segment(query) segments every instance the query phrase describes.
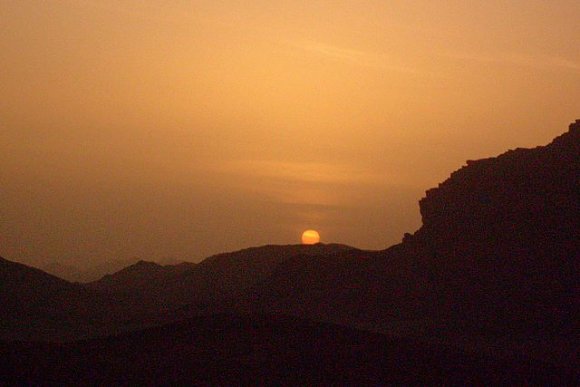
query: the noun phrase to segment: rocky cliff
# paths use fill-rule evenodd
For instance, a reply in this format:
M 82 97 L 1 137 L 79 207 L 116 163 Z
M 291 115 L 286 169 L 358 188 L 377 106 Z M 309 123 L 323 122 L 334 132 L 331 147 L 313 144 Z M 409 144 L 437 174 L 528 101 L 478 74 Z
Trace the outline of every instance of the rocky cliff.
M 530 149 L 511 150 L 497 157 L 469 162 L 437 187 L 428 191 L 419 204 L 424 225 L 405 243 L 423 247 L 434 282 L 443 285 L 440 294 L 455 316 L 480 319 L 488 316 L 509 321 L 538 322 L 538 327 L 547 328 L 541 322 L 549 315 L 561 325 L 571 321 L 579 300 L 580 212 L 580 119 L 569 126 L 569 131 L 553 140 L 550 144 Z
M 419 202 L 423 223 L 420 234 L 435 237 L 452 236 L 452 231 L 471 236 L 481 236 L 493 233 L 498 237 L 514 236 L 513 224 L 527 222 L 526 224 L 545 225 L 540 229 L 527 229 L 527 233 L 534 231 L 548 237 L 556 232 L 569 234 L 573 229 L 577 230 L 580 189 L 580 119 L 569 126 L 569 131 L 553 140 L 550 144 L 532 149 L 521 149 L 511 150 L 497 157 L 473 161 L 467 161 L 467 165 L 455 172 L 436 188 L 428 190 L 425 197 Z

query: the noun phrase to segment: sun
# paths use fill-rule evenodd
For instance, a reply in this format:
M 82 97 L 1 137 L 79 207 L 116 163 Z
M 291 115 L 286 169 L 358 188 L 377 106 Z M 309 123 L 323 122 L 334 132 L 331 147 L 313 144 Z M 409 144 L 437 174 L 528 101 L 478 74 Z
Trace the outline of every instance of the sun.
M 320 242 L 320 236 L 318 232 L 310 229 L 303 232 L 302 237 L 302 244 L 308 245 L 312 245 Z

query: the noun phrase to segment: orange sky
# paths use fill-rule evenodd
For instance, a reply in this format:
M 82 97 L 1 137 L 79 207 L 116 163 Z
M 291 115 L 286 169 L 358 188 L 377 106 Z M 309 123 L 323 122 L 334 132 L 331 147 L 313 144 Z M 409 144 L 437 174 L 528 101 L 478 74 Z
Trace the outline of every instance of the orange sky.
M 386 248 L 420 225 L 417 199 L 469 159 L 488 157 L 512 148 L 546 144 L 580 114 L 580 1 L 475 1 L 270 1 L 21 0 L 0 2 L 0 255 L 34 265 L 55 260 L 84 266 L 108 259 L 199 259 L 217 252 L 270 243 L 298 243 L 303 229 L 319 229 L 323 242 L 341 242 L 364 248 Z

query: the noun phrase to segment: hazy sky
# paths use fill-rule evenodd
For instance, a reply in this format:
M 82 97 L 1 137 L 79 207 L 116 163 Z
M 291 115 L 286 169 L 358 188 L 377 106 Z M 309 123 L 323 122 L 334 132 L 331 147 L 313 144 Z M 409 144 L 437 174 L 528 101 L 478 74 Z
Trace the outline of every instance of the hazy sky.
M 36 265 L 51 261 L 90 266 L 100 261 L 126 258 L 197 260 L 214 253 L 257 245 L 298 243 L 303 229 L 318 229 L 323 242 L 341 242 L 364 248 L 380 249 L 400 241 L 404 232 L 414 232 L 420 224 L 417 201 L 430 189 L 469 159 L 493 156 L 510 148 L 535 146 L 548 142 L 580 116 L 580 4 L 578 0 L 465 1 L 313 0 L 170 1 L 132 0 L 5 0 L 0 2 L 0 256 Z

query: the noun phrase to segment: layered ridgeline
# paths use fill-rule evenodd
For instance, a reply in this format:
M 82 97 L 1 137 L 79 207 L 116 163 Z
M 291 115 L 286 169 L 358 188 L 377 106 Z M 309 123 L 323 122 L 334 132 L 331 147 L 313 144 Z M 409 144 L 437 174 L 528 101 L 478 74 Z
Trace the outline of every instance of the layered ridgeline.
M 238 251 L 211 256 L 196 265 L 185 263 L 178 265 L 161 266 L 152 262 L 140 262 L 118 272 L 86 285 L 88 288 L 116 298 L 126 303 L 139 305 L 150 313 L 171 311 L 188 305 L 197 311 L 221 307 L 224 301 L 234 299 L 248 289 L 271 276 L 280 264 L 293 257 L 300 255 L 310 257 L 333 254 L 345 251 L 357 251 L 353 247 L 337 244 L 318 244 L 313 246 L 297 245 L 272 245 L 245 249 Z
M 580 120 L 547 146 L 509 151 L 495 158 L 469 162 L 419 202 L 424 225 L 412 235 L 406 234 L 402 243 L 380 252 L 363 251 L 340 245 L 266 246 L 213 256 L 196 265 L 162 266 L 144 261 L 87 285 L 72 284 L 32 268 L 0 259 L 0 332 L 3 337 L 63 338 L 102 334 L 190 317 L 182 323 L 104 339 L 61 345 L 0 343 L 0 354 L 16 381 L 27 375 L 34 382 L 53 375 L 55 381 L 83 381 L 98 368 L 101 375 L 123 380 L 198 381 L 207 375 L 213 382 L 239 380 L 266 372 L 267 380 L 278 381 L 298 374 L 287 374 L 288 365 L 302 371 L 310 379 L 367 382 L 435 382 L 495 379 L 499 381 L 563 383 L 560 377 L 578 380 L 577 327 L 580 307 L 579 271 L 580 243 Z M 325 324 L 320 321 L 367 329 L 402 338 L 395 339 Z M 280 319 L 281 314 L 297 316 L 295 320 Z M 33 364 L 38 374 L 28 372 Z M 356 363 L 363 358 L 371 362 Z
M 119 300 L 133 301 L 142 305 L 152 303 L 151 298 L 159 294 L 164 292 L 164 287 L 169 283 L 186 275 L 196 267 L 196 263 L 185 262 L 174 265 L 163 265 L 153 262 L 141 260 L 136 263 L 125 268 L 115 273 L 106 275 L 100 279 L 83 285 L 87 288 L 112 297 Z
M 429 190 L 420 203 L 423 225 L 416 233 L 406 235 L 402 243 L 380 252 L 363 251 L 340 245 L 288 246 L 264 246 L 211 257 L 196 265 L 164 266 L 143 262 L 83 287 L 62 281 L 33 269 L 2 261 L 0 287 L 2 332 L 6 338 L 15 327 L 5 321 L 20 321 L 20 327 L 37 320 L 39 337 L 50 336 L 41 321 L 65 321 L 69 324 L 80 324 L 107 316 L 118 326 L 131 328 L 209 313 L 285 314 L 402 335 L 489 337 L 507 339 L 529 345 L 541 342 L 570 356 L 574 355 L 576 315 L 580 309 L 579 276 L 580 120 L 562 135 L 546 146 L 509 151 L 495 158 L 469 162 L 436 188 Z M 562 344 L 569 341 L 569 352 Z
M 197 264 L 186 262 L 175 265 L 162 265 L 152 262 L 140 261 L 113 274 L 106 275 L 99 280 L 85 284 L 71 283 L 34 268 L 0 258 L 0 339 L 62 340 L 104 335 L 172 321 L 189 315 L 223 308 L 225 301 L 234 299 L 248 289 L 269 277 L 281 263 L 297 255 L 331 255 L 339 252 L 357 250 L 348 246 L 336 244 L 319 244 L 315 246 L 294 245 L 282 246 L 263 246 L 212 256 Z
M 423 225 L 414 235 L 406 234 L 403 243 L 381 252 L 346 252 L 338 256 L 295 257 L 285 262 L 268 278 L 233 302 L 233 309 L 262 313 L 274 311 L 400 334 L 469 335 L 504 338 L 531 345 L 536 341 L 547 342 L 551 349 L 566 352 L 560 344 L 575 338 L 573 327 L 578 323 L 577 312 L 580 308 L 579 234 L 580 164 L 580 120 L 570 126 L 569 131 L 547 145 L 531 149 L 517 149 L 493 158 L 470 162 L 438 187 L 429 191 L 420 203 Z

